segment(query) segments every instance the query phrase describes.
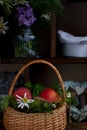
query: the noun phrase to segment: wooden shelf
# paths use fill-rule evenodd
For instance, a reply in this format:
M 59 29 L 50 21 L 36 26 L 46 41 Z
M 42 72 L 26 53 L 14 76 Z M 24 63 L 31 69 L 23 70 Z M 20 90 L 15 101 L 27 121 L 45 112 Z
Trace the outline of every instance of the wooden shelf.
M 46 60 L 54 64 L 86 64 L 87 62 L 87 58 L 80 58 L 66 57 L 60 57 L 56 58 L 42 58 L 40 59 Z M 25 64 L 30 61 L 33 60 L 35 60 L 35 58 L 7 58 L 9 59 L 5 58 L 2 58 L 1 60 L 1 64 Z
M 67 124 L 66 127 L 66 129 L 64 130 L 87 130 L 87 123 L 86 122 L 78 123 L 72 122 L 71 124 Z M 4 127 L 3 122 L 4 121 L 0 120 L 0 130 L 6 130 Z
M 65 130 L 87 130 L 87 122 L 73 122 L 69 124 L 68 123 Z

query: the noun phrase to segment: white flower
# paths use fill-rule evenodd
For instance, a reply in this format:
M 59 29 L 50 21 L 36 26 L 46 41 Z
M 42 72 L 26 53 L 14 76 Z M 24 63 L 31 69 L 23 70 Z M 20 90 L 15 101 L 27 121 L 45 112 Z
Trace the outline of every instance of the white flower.
M 47 20 L 51 20 L 51 14 L 49 13 L 48 14 L 44 14 L 41 16 Z
M 0 33 L 5 34 L 6 34 L 6 30 L 7 31 L 9 27 L 5 25 L 9 24 L 7 23 L 9 22 L 4 22 L 3 17 L 0 17 Z
M 72 97 L 71 96 L 71 93 L 69 91 L 66 96 L 68 98 Z
M 33 99 L 29 99 L 26 97 L 26 93 L 25 93 L 23 98 L 18 95 L 16 95 L 18 99 L 17 100 L 18 108 L 24 109 L 22 108 L 26 107 L 29 108 L 29 104 L 35 101 Z
M 27 1 L 25 0 L 15 0 L 15 5 L 22 4 L 23 4 Z
M 56 104 L 52 104 L 52 106 L 55 110 L 57 106 L 56 105 Z

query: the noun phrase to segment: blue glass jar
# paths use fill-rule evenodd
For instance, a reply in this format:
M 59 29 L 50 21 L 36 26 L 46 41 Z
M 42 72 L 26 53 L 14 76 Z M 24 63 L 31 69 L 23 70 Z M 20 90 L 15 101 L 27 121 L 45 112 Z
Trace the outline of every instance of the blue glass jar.
M 34 34 L 32 32 L 30 27 L 28 27 L 23 29 L 22 29 L 18 31 L 14 37 L 14 42 L 13 40 L 14 44 L 14 56 L 17 57 L 38 57 L 38 50 L 36 38 Z

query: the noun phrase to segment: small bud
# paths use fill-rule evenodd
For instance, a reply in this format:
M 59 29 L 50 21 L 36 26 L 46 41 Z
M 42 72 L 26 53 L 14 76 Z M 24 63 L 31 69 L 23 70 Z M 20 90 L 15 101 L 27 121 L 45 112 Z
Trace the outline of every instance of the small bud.
M 71 97 L 71 93 L 69 91 L 66 95 L 67 98 L 70 98 Z

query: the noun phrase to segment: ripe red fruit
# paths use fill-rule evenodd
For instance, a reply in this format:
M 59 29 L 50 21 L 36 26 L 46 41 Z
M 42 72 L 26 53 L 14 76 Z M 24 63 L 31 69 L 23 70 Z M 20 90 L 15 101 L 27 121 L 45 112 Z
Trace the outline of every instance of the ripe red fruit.
M 49 102 L 54 103 L 52 102 L 57 102 L 61 101 L 62 98 L 61 97 L 53 88 L 46 88 L 40 93 L 40 97 L 48 101 Z
M 25 93 L 26 93 L 26 97 L 29 99 L 33 98 L 32 97 L 31 91 L 27 88 L 23 87 L 21 87 L 15 91 L 14 92 L 13 94 L 16 98 L 17 100 L 17 96 L 15 95 L 18 95 L 23 98 Z

